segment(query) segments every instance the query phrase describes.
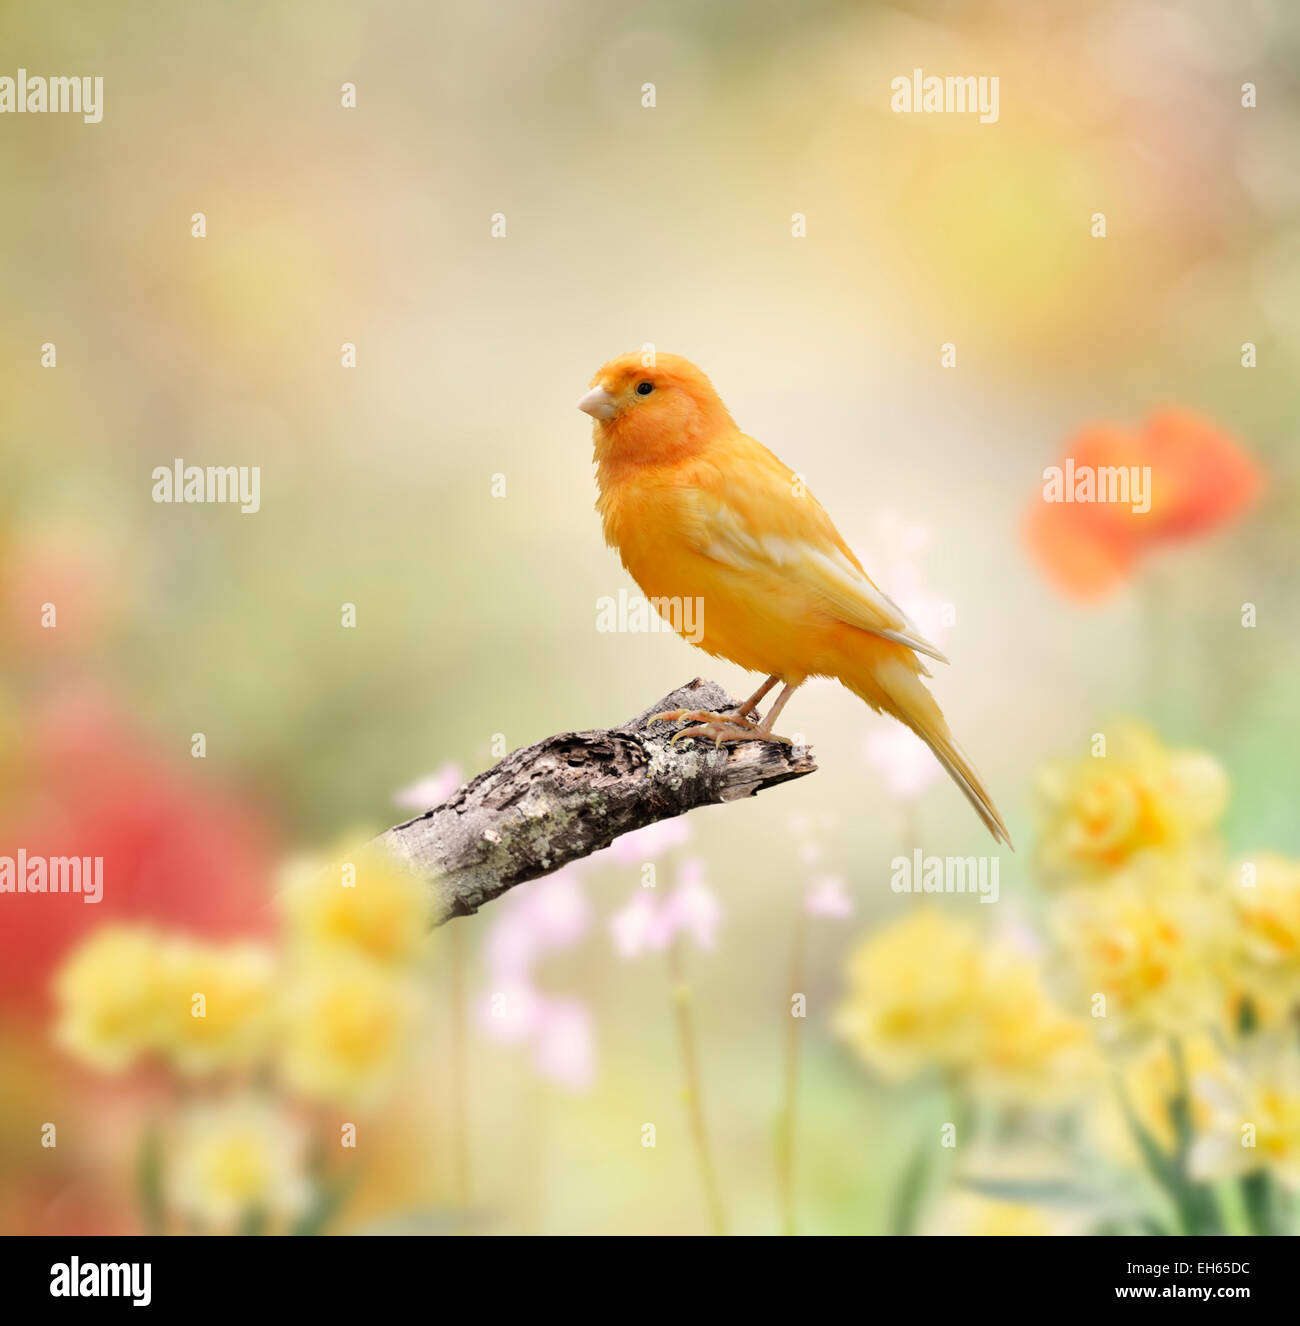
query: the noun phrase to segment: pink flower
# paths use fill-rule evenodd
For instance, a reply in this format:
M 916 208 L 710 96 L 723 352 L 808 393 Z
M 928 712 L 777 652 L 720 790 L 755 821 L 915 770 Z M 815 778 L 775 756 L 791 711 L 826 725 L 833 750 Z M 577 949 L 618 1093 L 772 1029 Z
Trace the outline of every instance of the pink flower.
M 610 859 L 620 865 L 631 866 L 654 860 L 687 842 L 690 836 L 690 825 L 680 816 L 654 823 L 624 835 L 613 842 L 606 851 Z
M 873 727 L 866 739 L 864 753 L 868 762 L 882 773 L 891 792 L 901 799 L 908 800 L 916 797 L 942 773 L 939 763 L 925 743 L 901 723 L 889 721 Z
M 557 998 L 543 1000 L 534 1042 L 533 1064 L 538 1073 L 575 1091 L 585 1090 L 591 1087 L 595 1074 L 594 1040 L 589 1010 L 578 1000 Z
M 574 869 L 570 867 L 533 884 L 524 895 L 519 909 L 522 920 L 544 950 L 553 951 L 573 948 L 586 935 L 591 922 L 591 909 Z
M 543 951 L 540 937 L 531 925 L 526 913 L 517 906 L 502 909 L 488 930 L 484 945 L 484 956 L 489 969 L 495 979 L 512 976 L 526 976 Z
M 503 984 L 500 988 L 491 991 L 478 1001 L 477 1012 L 479 1024 L 486 1034 L 504 1043 L 515 1044 L 532 1039 L 536 1034 L 544 1016 L 544 1000 L 526 979 L 518 979 Z
M 854 908 L 852 900 L 846 893 L 842 879 L 837 876 L 827 876 L 815 881 L 806 892 L 804 905 L 807 915 L 836 919 L 843 919 L 852 915 Z
M 610 918 L 609 926 L 616 952 L 623 959 L 635 957 L 644 952 L 665 949 L 671 937 L 671 930 L 665 923 L 652 889 L 638 888 L 632 899 Z
M 644 952 L 665 950 L 678 934 L 688 934 L 700 948 L 709 949 L 715 947 L 716 931 L 722 915 L 721 903 L 703 882 L 704 865 L 697 857 L 683 861 L 676 887 L 661 905 L 652 890 L 638 889 L 631 900 L 610 919 L 610 930 L 616 950 L 621 958 L 633 958 Z
M 497 907 L 483 947 L 486 963 L 494 977 L 527 974 L 536 963 L 548 954 L 574 947 L 587 934 L 591 921 L 591 909 L 581 887 L 576 869 L 572 867 L 521 888 Z
M 486 938 L 484 953 L 491 987 L 476 1001 L 477 1020 L 486 1034 L 504 1043 L 530 1045 L 536 1071 L 577 1091 L 590 1085 L 595 1073 L 595 1057 L 590 1015 L 579 1001 L 543 995 L 534 984 L 534 966 L 549 954 L 574 947 L 590 929 L 591 912 L 576 871 L 571 867 L 517 891 L 497 905 L 496 916 Z
M 446 763 L 434 773 L 426 776 L 394 793 L 394 804 L 401 808 L 422 811 L 436 807 L 446 800 L 461 786 L 463 779 L 461 769 L 453 763 Z
M 665 903 L 664 916 L 670 936 L 682 932 L 688 933 L 699 947 L 706 949 L 715 948 L 716 932 L 722 916 L 722 907 L 716 896 L 703 882 L 704 868 L 700 859 L 693 858 L 683 862 L 677 886 Z

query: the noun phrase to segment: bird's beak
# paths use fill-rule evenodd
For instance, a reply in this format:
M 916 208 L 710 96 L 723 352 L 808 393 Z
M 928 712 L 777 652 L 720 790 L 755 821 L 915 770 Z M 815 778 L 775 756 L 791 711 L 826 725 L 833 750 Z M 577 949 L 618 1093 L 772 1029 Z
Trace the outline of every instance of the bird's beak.
M 590 391 L 577 402 L 577 408 L 598 419 L 611 419 L 615 413 L 615 400 L 603 386 L 597 386 Z

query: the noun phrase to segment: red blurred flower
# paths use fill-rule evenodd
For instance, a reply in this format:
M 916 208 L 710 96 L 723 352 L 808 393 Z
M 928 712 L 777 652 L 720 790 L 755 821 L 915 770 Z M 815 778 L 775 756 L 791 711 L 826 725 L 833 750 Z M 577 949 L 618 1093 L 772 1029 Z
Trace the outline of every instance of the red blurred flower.
M 1154 415 L 1135 433 L 1108 426 L 1090 428 L 1077 436 L 1066 453 L 1075 474 L 1118 467 L 1150 472 L 1149 510 L 1133 510 L 1133 503 L 1098 501 L 1047 501 L 1040 494 L 1031 504 L 1026 523 L 1026 538 L 1032 555 L 1056 586 L 1074 598 L 1097 599 L 1117 588 L 1132 574 L 1139 559 L 1155 547 L 1205 534 L 1233 520 L 1256 499 L 1264 487 L 1263 473 L 1254 458 L 1231 438 L 1206 421 L 1188 412 L 1172 410 Z
M 80 894 L 0 893 L 0 996 L 7 1016 L 45 1012 L 50 976 L 65 951 L 89 929 L 111 921 L 150 920 L 206 935 L 243 935 L 266 932 L 271 922 L 267 902 L 272 859 L 262 818 L 226 792 L 212 790 L 202 772 L 189 769 L 180 758 L 164 758 L 98 700 L 64 701 L 38 714 L 23 753 L 23 784 L 10 790 L 0 829 L 0 852 L 13 856 L 21 846 L 31 855 L 103 857 L 103 900 L 88 904 Z

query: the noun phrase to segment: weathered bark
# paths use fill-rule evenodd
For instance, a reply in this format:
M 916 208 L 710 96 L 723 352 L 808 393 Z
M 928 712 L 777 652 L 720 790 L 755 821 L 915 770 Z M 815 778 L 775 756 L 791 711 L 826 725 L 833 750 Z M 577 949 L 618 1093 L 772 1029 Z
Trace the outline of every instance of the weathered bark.
M 561 733 L 513 753 L 460 788 L 448 801 L 386 831 L 377 839 L 430 884 L 432 926 L 472 913 L 518 884 L 552 872 L 605 847 L 622 834 L 703 806 L 732 801 L 815 771 L 816 765 L 808 751 L 764 742 L 747 742 L 719 747 L 689 739 L 671 748 L 668 740 L 684 724 L 650 723 L 652 715 L 674 709 L 726 710 L 738 704 L 716 683 L 696 679 L 667 695 L 622 726 L 606 730 Z

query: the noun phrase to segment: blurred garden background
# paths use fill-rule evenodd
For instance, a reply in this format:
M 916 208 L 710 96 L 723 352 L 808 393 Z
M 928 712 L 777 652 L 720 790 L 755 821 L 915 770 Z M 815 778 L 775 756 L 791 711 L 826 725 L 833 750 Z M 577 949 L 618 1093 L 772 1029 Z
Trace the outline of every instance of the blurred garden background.
M 0 1229 L 7 1233 L 264 1230 L 524 1233 L 1281 1231 L 1295 1228 L 1300 1165 L 1300 822 L 1297 818 L 1300 279 L 1300 10 L 1288 3 L 958 3 L 292 2 L 119 6 L 15 0 L 0 13 L 1 74 L 103 75 L 104 117 L 0 116 L 0 853 L 103 856 L 104 899 L 0 893 Z M 416 893 L 358 845 L 518 747 L 560 730 L 618 724 L 696 674 L 746 695 L 757 681 L 666 634 L 599 633 L 597 601 L 634 587 L 601 541 L 582 392 L 603 360 L 648 343 L 699 363 L 743 426 L 804 475 L 877 582 L 943 639 L 934 692 L 997 799 L 1019 850 L 1001 853 L 999 901 L 893 893 L 894 856 L 986 854 L 984 831 L 951 785 L 895 728 L 833 684 L 810 683 L 785 713 L 820 763 L 814 776 L 646 834 L 425 937 Z M 1150 516 L 1041 503 L 1043 470 L 1069 456 L 1153 466 Z M 260 466 L 262 508 L 154 503 L 151 473 L 174 463 Z M 915 70 L 999 78 L 999 117 L 891 112 L 891 81 Z

